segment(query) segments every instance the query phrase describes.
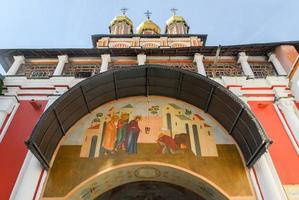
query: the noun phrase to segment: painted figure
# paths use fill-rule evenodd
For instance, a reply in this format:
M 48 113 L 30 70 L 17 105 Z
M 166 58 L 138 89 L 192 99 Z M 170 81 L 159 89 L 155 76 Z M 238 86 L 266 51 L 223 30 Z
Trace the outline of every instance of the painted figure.
M 111 153 L 112 154 L 114 153 L 114 149 L 117 135 L 117 129 L 116 124 L 117 126 L 118 117 L 117 115 L 113 115 L 111 118 L 111 119 L 107 124 L 104 131 L 104 135 L 102 147 L 104 148 L 104 154 L 107 155 L 107 153 Z
M 124 151 L 125 147 L 126 133 L 128 123 L 129 115 L 128 113 L 123 113 L 118 121 L 117 130 L 117 137 L 116 146 L 116 150 L 121 149 L 123 149 Z
M 172 137 L 168 136 L 169 135 L 160 134 L 157 140 L 157 141 L 161 148 L 160 147 L 159 153 L 168 154 L 175 154 L 180 153 L 179 148 L 175 141 Z
M 136 154 L 137 152 L 137 142 L 140 131 L 140 129 L 137 122 L 141 120 L 141 116 L 136 116 L 135 119 L 130 121 L 127 127 L 126 136 L 126 152 L 130 154 Z

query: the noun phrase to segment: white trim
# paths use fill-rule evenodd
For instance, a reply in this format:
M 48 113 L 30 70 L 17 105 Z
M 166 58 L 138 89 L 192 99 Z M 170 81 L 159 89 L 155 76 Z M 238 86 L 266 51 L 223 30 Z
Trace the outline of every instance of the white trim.
M 273 104 L 274 107 L 277 114 L 279 118 L 282 123 L 285 130 L 286 131 L 289 138 L 290 139 L 293 146 L 294 147 L 297 154 L 298 156 L 299 154 L 299 148 L 289 128 L 279 109 L 276 104 Z
M 259 184 L 264 200 L 287 200 L 287 199 L 286 195 L 278 178 L 276 171 L 271 163 L 269 163 L 269 159 L 267 157 L 268 152 L 267 152 L 262 155 L 254 165 L 254 167 Z
M 28 151 L 25 159 L 16 181 L 12 192 L 9 199 L 11 200 L 15 200 L 32 199 L 34 195 L 42 170 L 43 170 L 42 167 L 37 159 L 30 151 Z
M 253 169 L 249 169 L 250 179 L 251 177 L 251 182 L 254 188 L 257 199 L 258 200 L 263 200 L 263 198 L 261 192 L 261 191 L 258 184 L 259 184 L 257 179 L 254 173 Z
M 39 181 L 38 189 L 36 194 L 35 199 L 32 200 L 36 200 L 40 199 L 42 192 L 44 183 L 46 180 L 47 175 L 47 171 L 45 169 L 43 172 L 43 175 L 40 182 Z
M 278 186 L 279 190 L 279 192 L 282 194 L 280 195 L 286 199 L 288 199 L 286 194 L 284 190 L 284 188 L 281 182 L 279 177 L 272 160 L 270 155 L 269 153 L 265 153 L 265 157 L 268 165 L 270 169 L 277 186 Z
M 10 115 L 4 126 L 4 128 L 3 128 L 1 133 L 0 134 L 0 143 L 1 143 L 11 123 L 20 104 L 18 103 L 16 103 L 11 113 L 10 114 Z

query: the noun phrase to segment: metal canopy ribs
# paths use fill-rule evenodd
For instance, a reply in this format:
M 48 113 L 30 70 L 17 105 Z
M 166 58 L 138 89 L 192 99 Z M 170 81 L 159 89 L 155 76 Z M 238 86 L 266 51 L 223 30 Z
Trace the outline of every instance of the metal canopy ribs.
M 55 101 L 45 112 L 35 127 L 32 134 L 26 143 L 28 147 L 39 160 L 44 168 L 48 169 L 54 152 L 65 133 L 79 120 L 91 111 L 104 104 L 110 101 L 131 96 L 140 96 L 153 95 L 164 96 L 179 99 L 195 106 L 205 111 L 217 120 L 228 132 L 235 140 L 239 147 L 242 153 L 247 166 L 250 168 L 266 150 L 271 142 L 267 137 L 263 129 L 246 104 L 236 97 L 233 93 L 214 81 L 198 74 L 178 69 L 162 66 L 148 66 L 146 65 L 114 70 L 99 74 L 89 78 L 77 84 Z

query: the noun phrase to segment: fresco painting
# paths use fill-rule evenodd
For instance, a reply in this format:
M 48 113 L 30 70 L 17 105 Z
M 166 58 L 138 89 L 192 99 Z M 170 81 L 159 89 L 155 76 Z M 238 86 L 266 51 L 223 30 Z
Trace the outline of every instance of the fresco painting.
M 191 151 L 197 156 L 218 156 L 213 127 L 205 121 L 199 112 L 179 104 L 173 100 L 171 101 L 157 97 L 153 98 L 136 98 L 129 101 L 121 101 L 110 105 L 106 105 L 106 109 L 98 109 L 90 123 L 90 125 L 84 132 L 84 139 L 81 148 L 80 157 L 90 157 L 88 158 L 113 155 L 123 151 L 129 154 L 137 154 L 142 152 L 138 151 L 140 144 L 153 144 L 157 146 L 156 151 L 151 153 L 158 154 L 180 154 L 186 151 Z
M 207 191 L 208 185 L 203 182 L 197 185 L 195 183 L 201 180 L 197 176 L 203 177 L 211 182 L 214 187 L 218 188 L 231 197 L 240 197 L 244 199 L 255 199 L 245 166 L 235 142 L 222 126 L 209 115 L 196 107 L 182 101 L 170 98 L 158 96 L 150 96 L 148 97 L 131 97 L 112 101 L 101 106 L 79 120 L 65 135 L 56 155 L 48 175 L 47 182 L 43 194 L 44 200 L 50 200 L 59 198 L 66 199 L 91 199 L 119 185 L 137 181 L 159 181 L 173 183 L 181 183 L 196 192 L 211 194 Z M 145 165 L 151 168 L 153 163 L 160 176 L 151 176 L 154 171 L 144 170 Z M 185 175 L 179 176 L 179 173 L 194 173 L 196 175 L 186 179 Z M 128 166 L 126 170 L 121 172 L 116 171 L 121 166 Z M 139 165 L 143 170 L 139 171 L 132 166 Z M 167 170 L 163 170 L 163 165 L 172 165 Z M 91 179 L 91 183 L 86 185 L 85 181 Z M 175 167 L 181 170 L 173 171 Z M 105 177 L 99 176 L 102 172 Z M 94 181 L 92 177 L 98 177 Z M 222 199 L 217 197 L 213 199 Z

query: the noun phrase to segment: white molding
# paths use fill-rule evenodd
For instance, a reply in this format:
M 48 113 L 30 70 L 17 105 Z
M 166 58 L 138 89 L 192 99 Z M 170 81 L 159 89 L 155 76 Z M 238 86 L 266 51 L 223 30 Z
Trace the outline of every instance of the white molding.
M 257 179 L 255 174 L 254 169 L 249 169 L 250 178 L 252 183 L 253 187 L 254 188 L 257 199 L 258 200 L 264 200 L 262 196 L 261 191 L 259 187 L 259 183 Z
M 38 184 L 39 179 L 43 169 L 36 157 L 29 151 L 28 151 L 16 181 L 14 185 L 14 187 L 9 199 L 14 200 L 33 199 L 34 194 L 36 190 L 36 187 Z
M 269 163 L 269 159 L 267 157 L 268 152 L 267 152 L 262 155 L 254 165 L 254 167 L 259 184 L 264 200 L 287 200 L 287 198 L 281 183 L 278 178 L 277 175 L 276 171 L 271 163 Z
M 4 137 L 5 136 L 8 129 L 13 119 L 18 108 L 20 104 L 18 103 L 16 103 L 11 113 L 10 114 L 10 115 L 4 126 L 0 135 L 0 145 Z
M 36 200 L 40 199 L 43 189 L 43 186 L 46 180 L 47 176 L 47 174 L 48 174 L 46 170 L 44 170 L 43 173 L 41 180 L 39 184 L 36 189 L 38 189 L 36 194 L 35 199 L 32 200 Z
M 273 104 L 274 107 L 277 114 L 279 118 L 282 123 L 285 130 L 286 131 L 289 138 L 290 139 L 293 146 L 294 147 L 297 154 L 298 156 L 299 154 L 299 148 L 287 124 L 280 111 L 277 105 L 275 104 Z
M 269 153 L 265 153 L 265 157 L 269 167 L 273 176 L 277 186 L 278 186 L 280 194 L 282 194 L 280 195 L 286 199 L 288 199 L 283 186 L 281 182 L 277 172 L 275 168 L 274 164 L 271 157 Z

